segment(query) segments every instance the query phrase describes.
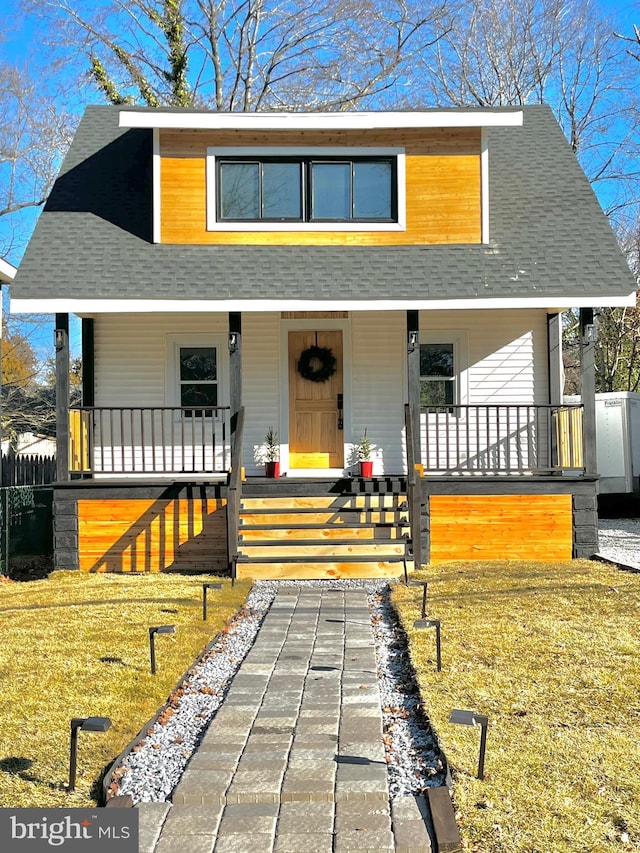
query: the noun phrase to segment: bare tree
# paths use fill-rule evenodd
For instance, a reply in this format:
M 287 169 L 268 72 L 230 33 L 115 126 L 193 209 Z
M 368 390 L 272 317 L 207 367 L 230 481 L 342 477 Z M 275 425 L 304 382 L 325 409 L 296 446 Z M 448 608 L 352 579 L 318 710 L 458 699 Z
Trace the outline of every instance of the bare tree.
M 24 0 L 32 14 L 46 18 L 55 50 L 70 50 L 71 45 L 85 55 L 92 79 L 111 103 L 141 102 L 147 105 L 204 106 L 218 110 L 303 109 L 310 110 L 351 108 L 381 98 L 409 87 L 416 58 L 437 40 L 442 0 L 424 3 L 419 0 Z
M 44 204 L 73 131 L 74 123 L 67 112 L 51 99 L 41 77 L 2 61 L 0 49 L 0 221 L 0 256 L 20 256 L 30 233 L 33 215 L 28 213 Z

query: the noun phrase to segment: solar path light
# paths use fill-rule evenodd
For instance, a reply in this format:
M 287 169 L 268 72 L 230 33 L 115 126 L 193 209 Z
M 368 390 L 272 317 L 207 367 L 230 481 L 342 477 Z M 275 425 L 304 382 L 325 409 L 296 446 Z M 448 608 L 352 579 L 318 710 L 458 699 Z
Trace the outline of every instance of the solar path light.
M 163 625 L 161 626 L 154 626 L 149 628 L 150 656 L 151 674 L 156 674 L 155 636 L 157 634 L 175 634 L 176 630 L 175 625 Z
M 419 630 L 424 629 L 435 628 L 436 636 L 436 649 L 437 671 L 440 672 L 442 668 L 441 645 L 441 621 L 438 619 L 429 619 L 424 618 L 414 621 L 414 628 Z
M 408 581 L 407 586 L 422 586 L 423 590 L 421 612 L 421 619 L 426 619 L 426 609 L 428 589 L 428 582 L 420 580 L 413 579 Z
M 211 583 L 203 583 L 203 617 L 202 615 L 203 621 L 207 621 L 207 593 L 209 589 L 222 590 L 222 583 Z
M 450 723 L 469 726 L 481 726 L 481 733 L 477 777 L 480 781 L 484 779 L 484 769 L 488 720 L 486 715 L 479 714 L 466 710 L 457 710 L 453 709 L 450 714 L 449 719 Z
M 77 754 L 78 730 L 106 733 L 111 726 L 111 720 L 107 717 L 89 717 L 87 718 L 72 718 L 70 722 L 70 729 L 71 733 L 70 742 L 70 757 L 68 791 L 73 791 L 75 788 L 77 765 Z

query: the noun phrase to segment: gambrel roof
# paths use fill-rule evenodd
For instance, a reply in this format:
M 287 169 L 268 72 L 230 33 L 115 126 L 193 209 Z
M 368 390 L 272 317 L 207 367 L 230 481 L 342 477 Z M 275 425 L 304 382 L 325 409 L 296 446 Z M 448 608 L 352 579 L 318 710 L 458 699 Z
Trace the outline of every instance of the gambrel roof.
M 546 307 L 626 304 L 637 287 L 610 227 L 587 180 L 548 106 L 523 107 L 523 126 L 487 128 L 489 152 L 490 245 L 359 246 L 233 246 L 153 244 L 152 239 L 152 130 L 119 128 L 119 107 L 88 107 L 11 288 L 16 310 L 34 310 L 36 299 L 45 311 L 90 311 L 89 301 L 113 300 L 113 310 L 127 310 L 127 301 L 148 300 L 179 310 L 211 299 L 224 309 L 274 307 L 276 302 L 325 302 L 335 306 L 370 307 L 398 302 L 398 307 L 469 307 L 523 303 Z

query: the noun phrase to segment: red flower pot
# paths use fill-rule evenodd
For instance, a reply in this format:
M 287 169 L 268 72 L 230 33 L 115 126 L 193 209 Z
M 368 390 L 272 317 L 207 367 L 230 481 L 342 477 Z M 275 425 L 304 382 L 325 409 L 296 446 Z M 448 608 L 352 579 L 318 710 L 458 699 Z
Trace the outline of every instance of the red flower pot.
M 266 477 L 271 478 L 279 478 L 280 474 L 280 461 L 266 461 L 265 464 L 265 473 Z
M 373 460 L 368 460 L 359 462 L 360 470 L 360 476 L 364 478 L 371 478 L 373 473 Z

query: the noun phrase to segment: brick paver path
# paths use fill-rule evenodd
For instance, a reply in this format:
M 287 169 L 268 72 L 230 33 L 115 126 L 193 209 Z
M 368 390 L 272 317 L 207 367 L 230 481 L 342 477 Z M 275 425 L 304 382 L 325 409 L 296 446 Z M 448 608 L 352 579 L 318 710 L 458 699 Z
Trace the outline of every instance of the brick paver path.
M 401 797 L 390 804 L 373 636 L 365 591 L 306 587 L 282 587 L 278 593 L 217 714 L 173 793 L 173 803 L 140 804 L 140 853 L 346 853 L 352 851 L 431 853 L 424 797 Z

